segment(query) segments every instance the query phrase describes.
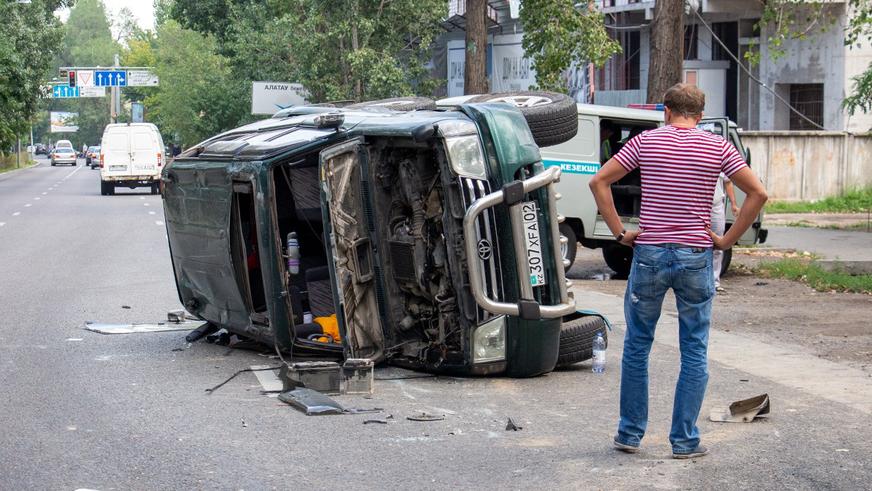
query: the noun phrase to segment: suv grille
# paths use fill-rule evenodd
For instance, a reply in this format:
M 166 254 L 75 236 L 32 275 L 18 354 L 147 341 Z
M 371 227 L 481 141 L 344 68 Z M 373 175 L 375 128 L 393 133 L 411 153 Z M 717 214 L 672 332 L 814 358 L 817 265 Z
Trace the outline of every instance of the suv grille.
M 501 272 L 499 268 L 499 248 L 498 243 L 499 237 L 493 210 L 488 209 L 477 220 L 477 231 L 475 239 L 478 246 L 479 256 L 468 258 L 469 267 L 480 267 L 485 288 L 491 298 L 497 301 L 502 301 L 504 296 Z M 464 207 L 468 208 L 476 200 L 490 193 L 490 186 L 487 181 L 465 177 L 460 177 L 461 191 L 463 198 Z M 483 322 L 494 316 L 477 306 L 477 319 L 479 323 Z

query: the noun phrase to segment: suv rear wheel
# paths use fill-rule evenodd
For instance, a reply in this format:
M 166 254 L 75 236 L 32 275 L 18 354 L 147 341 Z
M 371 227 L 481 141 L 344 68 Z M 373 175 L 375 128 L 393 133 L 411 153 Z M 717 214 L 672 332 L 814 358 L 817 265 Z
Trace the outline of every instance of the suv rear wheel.
M 565 222 L 559 225 L 560 235 L 567 238 L 567 244 L 561 244 L 561 251 L 562 259 L 570 261 L 568 265 L 564 266 L 565 271 L 568 271 L 571 267 L 575 259 L 577 252 L 577 238 L 575 233 L 571 226 Z
M 556 145 L 568 141 L 576 135 L 578 128 L 578 115 L 576 102 L 565 94 L 537 91 L 523 91 L 480 95 L 469 100 L 470 103 L 492 102 L 502 102 L 511 104 L 518 108 L 525 117 L 536 144 L 541 147 Z

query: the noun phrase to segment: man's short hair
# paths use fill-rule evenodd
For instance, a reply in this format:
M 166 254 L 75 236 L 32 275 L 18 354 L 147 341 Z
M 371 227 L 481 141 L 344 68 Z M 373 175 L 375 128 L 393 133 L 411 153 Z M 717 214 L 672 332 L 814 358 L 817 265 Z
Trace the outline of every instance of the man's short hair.
M 664 95 L 664 105 L 674 112 L 682 115 L 686 117 L 701 115 L 705 106 L 705 93 L 695 85 L 680 83 L 669 88 Z

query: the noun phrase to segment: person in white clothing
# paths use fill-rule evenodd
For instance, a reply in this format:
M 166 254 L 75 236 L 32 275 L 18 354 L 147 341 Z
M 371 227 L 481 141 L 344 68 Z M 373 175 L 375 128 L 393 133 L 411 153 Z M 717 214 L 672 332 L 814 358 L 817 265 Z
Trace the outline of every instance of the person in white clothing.
M 738 217 L 740 211 L 737 205 L 733 186 L 731 181 L 722 172 L 718 179 L 713 200 L 711 219 L 711 228 L 714 233 L 719 235 L 723 235 L 725 231 L 726 215 L 726 199 L 729 198 L 734 219 Z M 720 284 L 720 276 L 723 259 L 723 251 L 716 249 L 713 252 L 713 272 L 716 291 L 723 293 L 724 289 Z

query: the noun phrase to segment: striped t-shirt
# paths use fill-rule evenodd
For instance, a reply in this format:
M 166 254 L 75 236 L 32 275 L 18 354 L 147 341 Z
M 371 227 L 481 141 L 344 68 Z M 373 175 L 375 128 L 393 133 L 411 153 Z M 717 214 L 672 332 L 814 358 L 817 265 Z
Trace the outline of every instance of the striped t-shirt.
M 635 242 L 639 244 L 655 245 L 665 243 L 675 243 L 700 247 L 711 247 L 713 243 L 705 228 L 711 225 L 712 202 L 716 184 L 722 171 L 728 178 L 743 168 L 746 164 L 734 146 L 721 137 L 706 131 L 694 128 L 684 128 L 668 125 L 644 132 L 628 141 L 614 157 L 628 172 L 640 167 L 642 196 L 641 201 L 640 226 L 641 232 Z

